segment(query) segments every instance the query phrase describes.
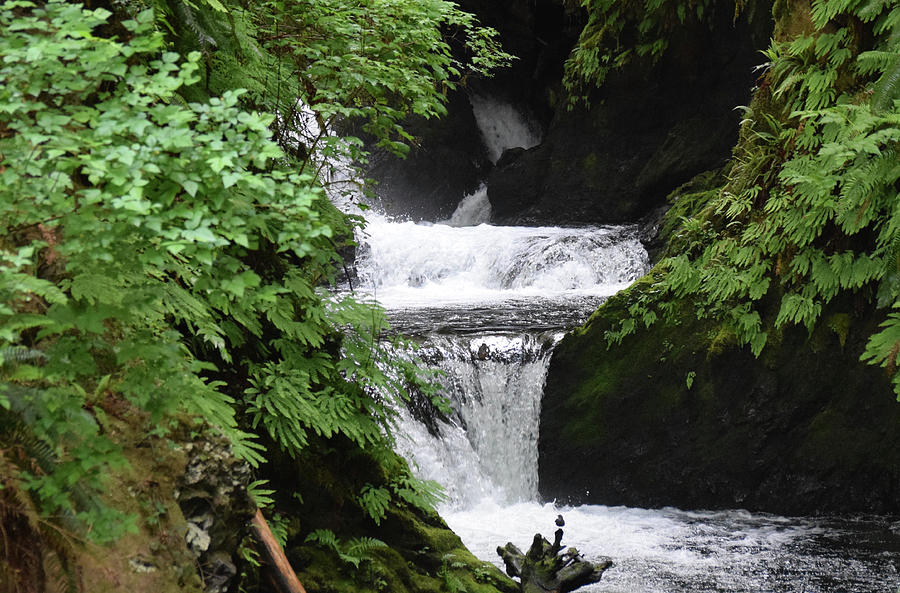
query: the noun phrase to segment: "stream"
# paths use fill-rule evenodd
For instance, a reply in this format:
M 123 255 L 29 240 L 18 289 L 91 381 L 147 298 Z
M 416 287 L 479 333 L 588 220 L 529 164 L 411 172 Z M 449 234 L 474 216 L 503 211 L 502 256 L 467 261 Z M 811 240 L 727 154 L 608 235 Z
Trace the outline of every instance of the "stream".
M 391 220 L 369 210 L 365 229 L 358 237 L 357 290 L 381 302 L 394 329 L 421 344 L 421 359 L 444 373 L 444 393 L 453 408 L 452 417 L 421 422 L 402 410 L 399 446 L 419 477 L 440 483 L 448 494 L 438 511 L 476 556 L 503 569 L 495 548 L 511 541 L 524 550 L 538 531 L 551 539 L 557 514 L 566 517 L 564 545 L 576 547 L 589 560 L 608 555 L 615 563 L 600 582 L 579 591 L 619 593 L 894 593 L 900 591 L 900 520 L 882 517 L 784 517 L 741 510 L 716 511 L 595 506 L 560 506 L 539 499 L 537 439 L 541 399 L 551 352 L 566 331 L 582 324 L 605 299 L 628 286 L 648 270 L 648 257 L 634 226 L 564 228 L 491 226 L 487 192 L 484 187 L 462 200 L 453 216 L 435 224 Z M 509 108 L 474 97 L 473 106 L 486 144 L 494 160 L 508 147 L 536 145 L 540 140 L 530 123 Z
M 582 323 L 603 300 L 637 279 L 648 268 L 647 256 L 633 227 L 502 227 L 483 224 L 488 206 L 483 190 L 464 200 L 454 218 L 439 224 L 413 224 L 370 215 L 357 261 L 361 289 L 383 304 L 395 329 L 420 343 L 422 360 L 444 372 L 445 392 L 455 412 L 449 421 L 434 420 L 432 432 L 406 412 L 401 423 L 401 451 L 412 462 L 419 477 L 441 483 L 448 497 L 438 510 L 476 556 L 503 568 L 495 547 L 511 541 L 524 549 L 537 531 L 551 537 L 557 513 L 566 517 L 565 544 L 576 547 L 589 559 L 608 555 L 615 563 L 599 583 L 582 591 L 629 593 L 723 592 L 894 593 L 900 584 L 900 524 L 883 517 L 784 517 L 743 511 L 657 510 L 589 505 L 568 508 L 539 500 L 537 486 L 537 440 L 540 403 L 549 357 L 564 331 Z

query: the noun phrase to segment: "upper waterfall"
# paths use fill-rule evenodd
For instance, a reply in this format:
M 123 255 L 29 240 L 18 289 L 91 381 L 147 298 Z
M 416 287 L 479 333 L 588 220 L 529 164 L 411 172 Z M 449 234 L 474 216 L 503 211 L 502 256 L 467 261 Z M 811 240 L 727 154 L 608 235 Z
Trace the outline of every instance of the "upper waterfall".
M 494 164 L 498 161 L 504 150 L 511 148 L 531 148 L 539 144 L 541 140 L 541 135 L 538 126 L 509 103 L 503 102 L 489 96 L 473 93 L 469 96 L 478 127 L 487 148 L 489 156 Z
M 484 225 L 465 227 L 392 222 L 384 219 L 370 220 L 361 238 L 357 266 L 362 286 L 373 288 L 379 301 L 388 307 L 421 304 L 472 302 L 489 302 L 518 297 L 557 297 L 584 295 L 609 296 L 646 272 L 648 256 L 632 227 L 593 227 L 576 229 L 553 227 L 503 227 Z

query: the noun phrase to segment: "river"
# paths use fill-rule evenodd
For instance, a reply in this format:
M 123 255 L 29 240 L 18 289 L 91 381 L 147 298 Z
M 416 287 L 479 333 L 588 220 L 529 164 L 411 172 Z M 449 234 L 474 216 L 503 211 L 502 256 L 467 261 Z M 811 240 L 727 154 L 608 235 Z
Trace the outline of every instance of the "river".
M 565 544 L 577 547 L 588 559 L 609 556 L 615 563 L 599 583 L 582 591 L 629 593 L 771 592 L 776 593 L 895 593 L 900 583 L 900 525 L 882 517 L 786 517 L 735 510 L 717 512 L 594 506 L 563 507 L 539 499 L 537 441 L 540 403 L 549 357 L 564 331 L 582 323 L 606 297 L 627 286 L 647 270 L 648 260 L 634 227 L 505 227 L 488 225 L 489 205 L 482 190 L 463 201 L 453 219 L 436 224 L 397 222 L 372 214 L 360 242 L 357 290 L 373 295 L 387 310 L 394 329 L 421 343 L 420 357 L 445 373 L 445 391 L 455 412 L 450 419 L 433 421 L 431 430 L 405 412 L 401 426 L 401 448 L 420 476 L 443 484 L 448 497 L 438 510 L 477 557 L 503 567 L 495 548 L 509 541 L 525 548 L 536 531 L 551 537 L 557 513 L 566 517 Z
M 648 258 L 635 226 L 569 228 L 492 226 L 486 189 L 463 198 L 451 218 L 434 224 L 392 220 L 373 211 L 366 212 L 367 226 L 358 234 L 357 290 L 383 304 L 394 329 L 421 344 L 421 359 L 444 373 L 444 393 L 454 409 L 451 418 L 427 418 L 402 411 L 399 446 L 419 477 L 440 483 L 448 495 L 438 511 L 476 556 L 503 568 L 495 549 L 510 540 L 524 550 L 538 531 L 551 539 L 557 514 L 566 517 L 564 545 L 577 547 L 588 560 L 609 556 L 615 564 L 599 583 L 579 590 L 597 593 L 900 593 L 900 521 L 885 517 L 783 517 L 737 509 L 725 511 L 626 508 L 591 505 L 568 507 L 541 500 L 538 494 L 538 426 L 541 400 L 550 355 L 565 332 L 581 324 L 606 298 L 632 283 L 648 270 Z M 472 106 L 492 161 L 508 148 L 533 146 L 541 142 L 537 128 L 513 108 L 484 97 L 473 97 Z

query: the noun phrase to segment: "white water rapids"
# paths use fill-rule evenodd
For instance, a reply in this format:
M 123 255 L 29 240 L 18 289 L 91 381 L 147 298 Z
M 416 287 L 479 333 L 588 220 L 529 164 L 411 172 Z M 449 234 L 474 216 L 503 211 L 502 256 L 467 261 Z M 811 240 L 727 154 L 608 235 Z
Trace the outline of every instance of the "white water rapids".
M 640 509 L 586 505 L 570 509 L 537 500 L 537 441 L 540 400 L 550 353 L 564 330 L 584 321 L 603 299 L 628 285 L 647 269 L 647 256 L 632 227 L 587 228 L 467 226 L 415 224 L 371 216 L 362 239 L 357 264 L 361 290 L 372 293 L 387 309 L 394 326 L 423 342 L 422 359 L 446 372 L 446 392 L 456 413 L 449 423 L 440 422 L 438 437 L 407 415 L 400 446 L 421 477 L 442 483 L 449 496 L 440 513 L 476 556 L 503 568 L 495 547 L 511 541 L 524 548 L 538 531 L 550 536 L 557 513 L 566 516 L 565 544 L 577 547 L 588 559 L 609 555 L 615 563 L 599 583 L 581 590 L 588 592 L 645 593 L 703 592 L 842 593 L 893 593 L 897 590 L 900 537 L 884 519 L 820 519 L 788 518 L 740 511 L 714 512 Z
M 445 372 L 445 392 L 455 412 L 447 422 L 433 418 L 437 435 L 404 411 L 400 446 L 420 477 L 442 483 L 449 498 L 438 510 L 476 556 L 503 568 L 495 549 L 509 541 L 526 548 L 535 533 L 552 534 L 557 513 L 566 518 L 564 545 L 577 547 L 588 559 L 610 556 L 616 565 L 605 573 L 601 582 L 580 591 L 618 593 L 897 593 L 900 582 L 900 524 L 885 518 L 788 518 L 739 510 L 714 512 L 596 506 L 562 507 L 538 500 L 537 444 L 540 403 L 550 355 L 564 331 L 581 324 L 602 301 L 640 277 L 647 269 L 647 255 L 633 227 L 492 227 L 485 188 L 464 199 L 451 219 L 433 225 L 389 220 L 372 212 L 359 241 L 357 290 L 375 297 L 386 309 L 395 328 L 422 343 L 422 359 Z M 472 104 L 494 161 L 505 148 L 530 146 L 540 141 L 534 128 L 510 106 L 475 97 Z

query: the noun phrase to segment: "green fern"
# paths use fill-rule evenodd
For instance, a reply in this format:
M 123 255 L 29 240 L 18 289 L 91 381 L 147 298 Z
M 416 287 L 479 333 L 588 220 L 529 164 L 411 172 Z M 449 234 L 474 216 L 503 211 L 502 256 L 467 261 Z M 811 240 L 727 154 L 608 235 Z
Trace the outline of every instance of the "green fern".
M 363 487 L 360 495 L 357 499 L 361 507 L 378 526 L 385 517 L 391 502 L 391 494 L 388 489 L 381 487 L 375 487 L 370 484 L 368 484 Z
M 739 340 L 758 355 L 768 340 L 767 326 L 799 325 L 813 331 L 827 305 L 842 295 L 878 294 L 872 306 L 895 302 L 900 291 L 900 214 L 895 191 L 900 179 L 900 115 L 896 101 L 899 6 L 882 1 L 816 0 L 812 6 L 815 31 L 771 46 L 765 53 L 769 62 L 765 82 L 741 124 L 741 136 L 727 182 L 697 213 L 683 217 L 681 227 L 673 230 L 667 258 L 660 262 L 647 290 L 638 292 L 629 308 L 630 317 L 606 335 L 612 345 L 656 319 L 673 321 L 683 313 L 679 301 L 688 300 L 696 305 L 698 316 L 724 320 Z M 892 313 L 884 330 L 871 339 L 864 361 L 896 367 L 896 341 L 891 337 L 896 316 Z M 868 47 L 863 47 L 853 20 L 872 23 L 877 39 Z M 763 315 L 760 303 L 769 295 L 781 299 L 776 315 Z M 861 90 L 873 85 L 877 92 L 867 94 Z
M 329 529 L 317 529 L 305 537 L 305 543 L 311 543 L 319 547 L 330 550 L 336 554 L 341 561 L 355 569 L 359 569 L 361 563 L 369 558 L 373 551 L 388 547 L 384 542 L 375 538 L 367 537 L 353 538 L 344 543 Z

